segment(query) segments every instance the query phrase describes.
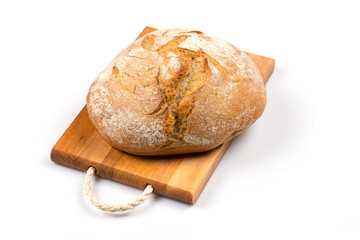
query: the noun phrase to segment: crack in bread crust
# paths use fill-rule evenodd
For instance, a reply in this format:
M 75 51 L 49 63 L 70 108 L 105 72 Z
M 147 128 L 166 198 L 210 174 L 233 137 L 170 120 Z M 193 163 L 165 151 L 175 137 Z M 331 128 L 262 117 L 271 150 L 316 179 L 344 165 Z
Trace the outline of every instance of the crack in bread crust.
M 189 35 L 180 35 L 161 46 L 156 50 L 160 56 L 164 59 L 162 64 L 159 68 L 159 73 L 157 77 L 157 83 L 161 92 L 167 107 L 171 109 L 171 114 L 166 121 L 167 124 L 172 123 L 166 143 L 161 148 L 176 146 L 180 144 L 184 144 L 183 140 L 186 135 L 189 117 L 193 108 L 194 96 L 194 92 L 205 84 L 209 77 L 209 69 L 207 56 L 202 50 L 198 51 L 194 51 L 178 47 Z
M 175 37 L 155 50 L 153 48 L 155 35 L 149 34 L 144 39 L 141 44 L 144 49 L 156 52 L 163 58 L 163 63 L 159 66 L 156 81 L 164 101 L 164 104 L 160 105 L 154 112 L 159 112 L 166 108 L 171 109 L 166 118 L 164 130 L 166 128 L 167 142 L 160 148 L 175 146 L 180 144 L 184 144 L 183 140 L 186 135 L 189 117 L 193 108 L 194 97 L 193 93 L 204 85 L 209 78 L 210 70 L 208 65 L 208 61 L 214 62 L 215 61 L 201 50 L 195 51 L 179 47 L 180 44 L 187 39 L 191 35 L 180 35 Z M 216 62 L 214 65 L 217 66 L 221 65 Z

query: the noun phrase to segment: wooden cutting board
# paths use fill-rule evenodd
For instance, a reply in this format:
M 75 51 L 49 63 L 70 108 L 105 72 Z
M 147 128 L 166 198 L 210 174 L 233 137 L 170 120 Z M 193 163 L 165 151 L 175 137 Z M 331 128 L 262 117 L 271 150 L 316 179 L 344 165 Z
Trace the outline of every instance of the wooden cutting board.
M 152 185 L 155 193 L 191 204 L 195 203 L 229 145 L 231 140 L 218 147 L 208 152 L 192 154 L 154 157 L 148 157 L 136 156 L 122 152 L 112 147 L 106 143 L 98 133 L 90 120 L 85 106 L 60 138 L 51 151 L 51 158 L 54 162 L 84 171 L 90 166 L 96 167 L 96 175 L 106 178 L 142 189 L 148 184 Z M 274 59 L 269 58 L 249 53 L 247 53 L 259 68 L 263 77 L 264 82 L 266 83 L 273 71 L 275 63 Z M 154 28 L 146 27 L 139 36 L 139 38 L 155 30 Z

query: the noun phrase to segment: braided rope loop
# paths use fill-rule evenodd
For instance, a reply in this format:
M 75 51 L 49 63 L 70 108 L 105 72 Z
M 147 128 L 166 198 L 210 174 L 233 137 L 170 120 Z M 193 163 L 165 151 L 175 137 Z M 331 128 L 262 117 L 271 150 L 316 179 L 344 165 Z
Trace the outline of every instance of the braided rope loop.
M 96 207 L 102 210 L 110 212 L 122 212 L 133 209 L 144 202 L 150 195 L 153 191 L 153 187 L 151 185 L 147 185 L 145 189 L 142 194 L 141 194 L 134 200 L 124 204 L 115 204 L 117 205 L 109 204 L 105 203 L 97 199 L 94 194 L 91 187 L 91 182 L 96 170 L 94 167 L 89 167 L 86 173 L 84 181 L 83 189 L 85 194 L 87 198 L 90 202 L 92 204 Z

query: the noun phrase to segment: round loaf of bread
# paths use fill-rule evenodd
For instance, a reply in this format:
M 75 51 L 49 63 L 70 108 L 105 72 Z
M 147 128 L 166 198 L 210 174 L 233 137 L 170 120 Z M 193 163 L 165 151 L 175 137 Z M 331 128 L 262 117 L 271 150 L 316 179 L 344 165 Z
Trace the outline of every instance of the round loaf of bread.
M 208 151 L 233 138 L 252 125 L 263 112 L 266 102 L 266 90 L 260 73 L 257 67 L 247 55 L 226 41 L 200 32 L 183 29 L 166 29 L 152 32 L 137 40 L 117 55 L 105 69 L 98 76 L 90 88 L 87 98 L 87 107 L 90 118 L 102 137 L 111 145 L 119 150 L 138 155 L 166 155 Z

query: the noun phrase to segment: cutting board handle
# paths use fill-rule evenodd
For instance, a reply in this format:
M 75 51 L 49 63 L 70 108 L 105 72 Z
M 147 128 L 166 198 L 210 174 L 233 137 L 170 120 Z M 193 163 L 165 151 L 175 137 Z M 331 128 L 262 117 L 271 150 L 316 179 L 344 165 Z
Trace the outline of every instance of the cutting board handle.
M 142 194 L 141 194 L 134 200 L 130 202 L 123 204 L 108 204 L 101 201 L 96 198 L 92 190 L 91 186 L 91 182 L 96 170 L 94 167 L 90 166 L 87 171 L 85 177 L 84 182 L 83 189 L 87 198 L 91 204 L 100 209 L 105 211 L 112 212 L 122 212 L 133 209 L 144 202 L 150 195 L 153 191 L 153 187 L 151 185 L 147 185 L 145 189 Z

